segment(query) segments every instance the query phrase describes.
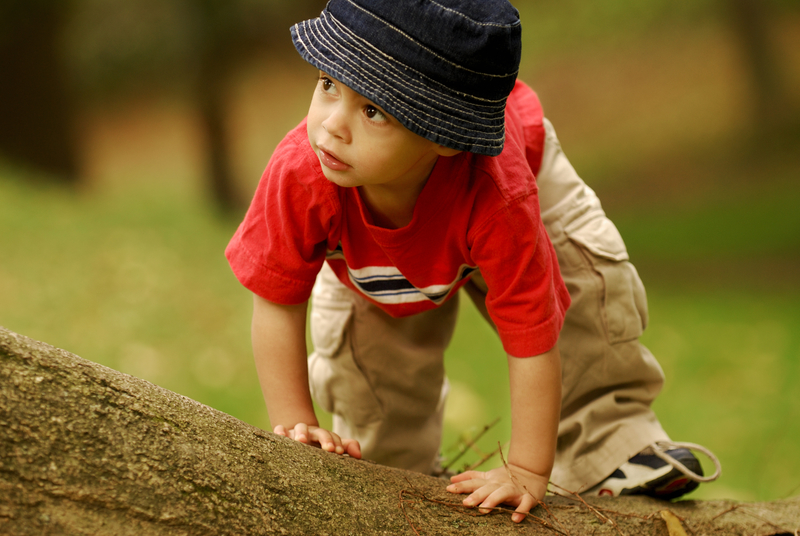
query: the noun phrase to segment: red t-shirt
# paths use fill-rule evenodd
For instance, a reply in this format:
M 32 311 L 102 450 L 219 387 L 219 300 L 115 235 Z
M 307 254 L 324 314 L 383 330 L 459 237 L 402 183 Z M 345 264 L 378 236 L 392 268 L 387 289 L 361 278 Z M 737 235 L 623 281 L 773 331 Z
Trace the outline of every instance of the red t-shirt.
M 281 304 L 298 304 L 307 300 L 322 264 L 327 260 L 340 281 L 393 316 L 402 317 L 437 307 L 453 295 L 479 269 L 489 288 L 486 304 L 507 353 L 522 357 L 542 354 L 555 346 L 570 298 L 559 272 L 557 258 L 540 218 L 535 174 L 540 166 L 544 139 L 541 108 L 535 93 L 519 81 L 508 101 L 506 116 L 506 140 L 503 152 L 495 157 L 465 153 L 439 158 L 416 203 L 412 222 L 398 230 L 373 226 L 372 219 L 356 188 L 344 188 L 327 181 L 308 142 L 305 120 L 285 137 L 274 153 L 262 177 L 247 215 L 225 251 L 236 277 L 247 288 L 266 299 Z

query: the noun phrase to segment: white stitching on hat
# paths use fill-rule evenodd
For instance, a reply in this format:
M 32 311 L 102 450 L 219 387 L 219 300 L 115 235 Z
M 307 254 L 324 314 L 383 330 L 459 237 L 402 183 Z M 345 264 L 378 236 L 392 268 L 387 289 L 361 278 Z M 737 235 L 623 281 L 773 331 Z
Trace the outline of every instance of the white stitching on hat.
M 383 60 L 379 57 L 374 58 L 376 62 L 383 62 L 383 68 L 391 68 L 397 71 L 412 71 L 432 84 L 443 87 L 446 91 L 438 90 L 434 88 L 430 88 L 424 85 L 414 86 L 404 85 L 413 89 L 418 89 L 422 92 L 427 93 L 434 98 L 452 100 L 447 92 L 453 92 L 475 100 L 492 104 L 487 105 L 475 103 L 471 106 L 476 106 L 485 107 L 491 109 L 488 113 L 493 114 L 497 108 L 495 103 L 500 103 L 505 101 L 505 99 L 487 99 L 463 92 L 459 92 L 431 78 L 423 73 L 404 64 L 379 49 L 365 39 L 359 36 L 340 22 L 333 16 L 328 14 L 326 18 L 330 18 L 332 29 L 336 29 L 350 37 L 350 41 L 355 41 L 354 45 L 358 46 L 360 42 L 361 48 L 365 53 L 382 56 Z M 465 108 L 470 112 L 476 111 L 471 108 Z M 452 101 L 457 104 L 461 104 L 461 101 Z M 397 66 L 403 68 L 398 70 Z M 342 39 L 347 40 L 344 36 Z
M 327 14 L 327 18 L 331 21 L 330 25 L 332 30 L 337 30 L 344 35 L 339 37 L 340 41 L 351 42 L 353 46 L 358 47 L 368 56 L 373 57 L 378 66 L 388 70 L 392 70 L 399 74 L 395 81 L 402 86 L 425 95 L 432 99 L 448 101 L 453 104 L 452 109 L 463 111 L 470 114 L 478 113 L 490 120 L 495 119 L 502 114 L 502 108 L 506 98 L 494 100 L 482 98 L 471 94 L 457 91 L 402 63 L 382 51 L 364 39 L 357 35 L 331 15 Z M 412 71 L 432 84 L 443 88 L 447 91 L 443 91 L 424 85 L 413 84 L 413 79 L 407 76 L 403 76 L 403 71 Z M 472 103 L 468 106 L 461 101 L 452 99 L 448 92 L 457 93 L 465 97 L 481 102 L 492 103 L 487 105 L 476 103 Z M 481 107 L 489 109 L 484 112 L 473 107 Z M 374 57 L 376 55 L 384 57 Z M 332 46 L 331 50 L 335 52 Z
M 372 83 L 373 74 L 364 70 L 343 55 L 337 53 L 335 49 L 335 42 L 324 36 L 320 31 L 326 31 L 328 28 L 313 28 L 318 31 L 317 38 L 321 43 L 326 43 L 331 53 L 338 57 L 349 69 L 361 75 L 357 82 L 360 85 L 372 91 L 379 92 L 383 89 L 381 86 Z M 392 99 L 392 102 L 396 104 L 402 109 L 412 113 L 420 111 L 418 109 L 410 108 L 401 101 Z M 485 134 L 486 124 L 464 119 L 464 123 L 470 123 L 484 128 L 473 132 Z M 311 52 L 308 47 L 314 48 L 314 55 L 315 59 L 324 55 L 309 41 L 308 45 L 304 44 L 307 50 Z M 391 79 L 398 86 L 403 86 L 413 91 L 416 89 L 410 86 L 399 79 Z M 422 112 L 423 115 L 441 122 L 441 117 Z M 438 95 L 443 99 L 447 99 L 456 104 L 461 104 L 457 101 L 453 101 L 445 95 Z M 465 128 L 450 122 L 444 121 L 458 128 Z M 458 112 L 465 113 L 463 109 L 461 110 L 454 107 L 452 109 Z M 411 116 L 403 115 L 401 116 L 411 120 Z M 420 106 L 435 110 L 435 108 L 423 106 L 420 102 Z M 384 68 L 391 69 L 390 65 Z M 465 130 L 471 130 L 466 127 Z M 378 68 L 382 67 L 378 64 Z
M 480 75 L 495 78 L 506 78 L 510 76 L 516 76 L 518 70 L 513 73 L 498 75 L 476 71 L 459 65 L 445 58 L 421 43 L 390 23 L 352 2 L 352 0 L 346 0 L 347 2 L 368 15 L 380 21 L 390 28 L 427 51 L 434 56 L 451 65 L 459 69 Z
M 472 129 L 448 121 L 439 115 L 432 115 L 418 108 L 410 108 L 401 101 L 392 98 L 393 103 L 402 110 L 413 115 L 423 115 L 441 125 L 442 123 L 483 136 L 489 135 L 493 132 L 500 134 L 504 130 L 503 126 L 493 128 L 483 123 L 472 121 L 466 118 L 461 119 L 464 123 L 479 126 L 479 130 Z M 327 39 L 322 35 L 323 30 L 327 35 L 328 28 L 317 25 L 318 39 L 328 45 L 329 50 L 343 62 L 349 65 L 352 70 L 362 74 L 362 79 L 358 81 L 363 86 L 378 92 L 383 88 L 370 82 L 372 75 L 360 68 L 347 58 L 336 52 L 335 39 L 331 37 Z M 502 104 L 486 116 L 487 120 L 496 120 L 503 115 Z M 431 90 L 435 99 L 450 101 L 454 104 L 462 105 L 461 102 L 451 99 L 446 95 Z M 405 114 L 395 114 L 401 116 L 419 127 L 431 132 L 434 132 L 424 127 Z M 474 113 L 475 111 L 465 106 L 460 110 L 455 106 L 449 108 L 462 113 Z M 413 91 L 417 89 L 405 83 L 400 79 L 392 79 L 399 86 L 406 87 Z M 446 129 L 454 135 L 469 138 L 468 135 Z M 427 108 L 434 111 L 439 111 L 431 107 L 425 107 L 420 104 L 420 108 Z M 391 63 L 383 67 L 388 70 L 392 69 Z M 425 85 L 419 89 L 426 90 Z
M 510 24 L 504 24 L 484 22 L 478 21 L 470 17 L 465 14 L 455 10 L 447 7 L 433 0 L 429 0 L 429 2 L 438 6 L 444 10 L 450 12 L 454 14 L 462 17 L 471 22 L 481 26 L 486 26 L 502 28 L 509 28 L 520 25 L 520 21 L 518 20 Z
M 398 110 L 392 112 L 417 128 L 438 138 L 449 141 L 461 147 L 484 148 L 495 150 L 501 147 L 505 138 L 504 125 L 494 129 L 485 124 L 462 119 L 464 123 L 479 126 L 482 130 L 474 130 L 445 120 L 440 116 L 435 116 L 419 108 L 411 108 L 401 101 L 392 98 L 392 103 Z M 314 47 L 313 42 L 308 36 L 315 33 L 321 43 L 326 43 L 331 53 L 350 66 L 353 71 L 360 72 L 362 76 L 361 83 L 374 91 L 379 92 L 381 88 L 370 82 L 371 75 L 337 52 L 336 40 L 328 34 L 329 26 L 321 24 L 320 19 L 324 16 L 335 23 L 329 23 L 331 31 L 334 25 L 345 31 L 391 61 L 382 61 L 378 58 L 374 58 L 378 67 L 383 67 L 393 71 L 398 71 L 392 64 L 403 65 L 387 55 L 381 52 L 364 40 L 356 36 L 328 13 L 323 12 L 319 19 L 302 22 L 296 25 L 297 29 L 303 28 L 303 34 L 297 31 L 298 40 L 306 50 L 309 55 L 317 61 L 325 56 L 322 52 Z M 451 102 L 456 105 L 462 105 L 460 101 L 453 100 L 446 95 L 431 88 L 421 87 L 416 91 L 432 94 L 434 98 Z M 475 133 L 474 137 L 446 128 L 442 122 L 461 130 Z M 416 90 L 400 79 L 394 79 L 393 82 L 410 89 Z M 505 102 L 505 98 L 501 101 L 491 101 L 462 93 L 463 95 L 488 102 Z M 437 125 L 442 130 L 434 131 L 428 125 L 432 123 Z M 420 123 L 420 116 L 430 118 L 428 123 Z M 357 42 L 352 44 L 358 48 L 365 49 L 364 45 L 359 46 Z M 499 137 L 492 135 L 492 131 L 503 134 Z M 465 113 L 457 106 L 449 108 Z M 479 141 L 488 141 L 492 144 L 476 143 Z M 422 106 L 427 109 L 439 111 L 429 106 Z M 474 114 L 476 110 L 468 110 Z M 446 134 L 459 137 L 454 138 Z M 338 39 L 347 39 L 342 36 Z M 499 110 L 497 115 L 503 112 Z M 436 81 L 430 80 L 439 85 Z
M 383 61 L 379 58 L 374 58 L 373 52 L 380 52 L 367 42 L 360 39 L 336 21 L 339 28 L 330 27 L 334 32 L 338 29 L 343 30 L 349 34 L 349 36 L 330 36 L 327 40 L 322 34 L 329 35 L 327 27 L 322 26 L 315 28 L 319 33 L 320 41 L 326 44 L 333 54 L 349 65 L 355 70 L 361 71 L 366 80 L 362 81 L 366 86 L 371 75 L 359 68 L 351 61 L 337 52 L 339 42 L 345 42 L 353 47 L 356 52 L 362 51 L 366 57 L 373 57 L 375 67 L 395 72 L 397 77 L 391 80 L 399 87 L 403 87 L 437 101 L 443 101 L 452 103 L 451 109 L 459 113 L 473 114 L 477 113 L 490 121 L 495 120 L 502 116 L 502 109 L 505 99 L 497 101 L 486 101 L 499 103 L 492 106 L 482 105 L 473 102 L 471 108 L 461 101 L 452 99 L 448 94 L 426 86 L 409 83 L 407 77 L 403 77 L 396 65 L 404 65 L 390 57 L 386 56 L 390 61 Z M 483 107 L 490 109 L 485 112 L 477 111 L 473 107 Z M 353 42 L 347 38 L 353 36 L 363 43 Z M 380 91 L 381 87 L 373 85 L 373 90 Z M 464 96 L 480 99 L 463 93 Z M 464 120 L 479 125 L 485 124 Z M 422 77 L 423 74 L 415 71 Z
M 505 138 L 503 127 L 498 128 L 497 132 L 503 132 L 502 137 L 491 137 L 491 130 L 487 125 L 470 121 L 465 119 L 464 121 L 484 128 L 480 130 L 475 130 L 460 126 L 448 121 L 442 121 L 442 118 L 430 114 L 419 109 L 410 108 L 400 101 L 394 100 L 394 105 L 401 109 L 391 112 L 423 131 L 463 147 L 484 147 L 490 149 L 498 149 Z M 428 125 L 403 112 L 417 112 L 416 116 L 421 115 L 428 117 L 440 127 L 442 122 L 446 123 L 460 129 L 470 132 L 475 132 L 475 136 L 471 138 L 467 135 L 444 128 L 440 131 L 434 131 Z M 359 68 L 346 58 L 337 53 L 334 47 L 329 47 L 333 54 L 337 56 L 344 62 L 349 64 L 354 71 L 360 71 L 363 77 L 362 82 L 367 87 L 372 86 L 373 90 L 378 91 L 382 89 L 369 82 L 371 75 Z M 308 53 L 318 61 L 320 56 L 324 57 L 321 52 L 314 47 L 312 41 L 307 38 L 303 40 L 298 32 L 298 38 Z M 305 21 L 302 25 L 307 34 L 311 23 L 315 21 Z M 496 143 L 489 144 L 475 143 L 480 140 L 485 141 L 493 141 Z M 322 42 L 330 41 L 319 34 L 318 39 Z M 461 140 L 446 135 L 447 133 L 458 136 Z M 319 31 L 321 28 L 310 28 Z M 315 55 L 309 47 L 314 49 Z

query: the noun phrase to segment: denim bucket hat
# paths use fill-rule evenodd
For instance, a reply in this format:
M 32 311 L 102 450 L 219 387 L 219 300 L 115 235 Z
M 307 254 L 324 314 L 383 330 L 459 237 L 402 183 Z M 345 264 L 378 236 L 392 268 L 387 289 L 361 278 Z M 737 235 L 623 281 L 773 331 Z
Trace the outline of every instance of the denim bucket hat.
M 514 86 L 518 71 L 521 47 L 521 27 L 517 10 L 505 0 L 330 0 L 318 18 L 299 23 L 291 28 L 294 45 L 305 60 L 374 102 L 414 133 L 446 147 L 491 156 L 501 154 L 505 138 L 504 113 L 507 98 Z

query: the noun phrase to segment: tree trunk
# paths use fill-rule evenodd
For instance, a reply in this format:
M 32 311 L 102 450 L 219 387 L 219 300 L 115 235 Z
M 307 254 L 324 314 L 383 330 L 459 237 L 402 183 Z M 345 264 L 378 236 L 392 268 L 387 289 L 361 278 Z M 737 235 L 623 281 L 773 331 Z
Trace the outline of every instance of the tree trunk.
M 445 492 L 443 480 L 330 454 L 262 431 L 204 405 L 135 378 L 82 359 L 74 355 L 0 328 L 0 533 L 16 535 L 66 534 L 73 535 L 106 535 L 383 534 L 576 534 L 680 534 L 684 527 L 694 534 L 793 534 L 800 526 L 800 499 L 750 504 L 721 501 L 667 503 L 644 498 L 593 499 L 587 504 L 573 497 L 549 497 L 524 524 L 515 525 L 504 510 L 482 516 L 459 506 L 460 499 Z
M 787 103 L 784 98 L 780 71 L 773 44 L 770 40 L 770 32 L 774 25 L 771 19 L 771 3 L 764 0 L 727 0 L 726 4 L 734 35 L 737 41 L 750 84 L 752 104 L 752 112 L 751 123 L 760 135 L 771 130 L 787 119 Z
M 228 79 L 228 69 L 225 65 L 226 58 L 212 50 L 206 50 L 200 54 L 195 93 L 201 123 L 205 134 L 206 148 L 206 174 L 211 198 L 219 211 L 226 215 L 241 216 L 246 206 L 236 187 L 230 149 L 229 135 L 226 126 L 226 118 L 225 85 Z
M 78 176 L 78 154 L 74 121 L 74 103 L 65 74 L 61 53 L 61 33 L 67 12 L 67 2 L 19 0 L 11 2 L 4 0 L 0 10 L 0 152 L 17 163 L 33 167 L 50 174 L 51 178 L 68 183 L 76 183 Z

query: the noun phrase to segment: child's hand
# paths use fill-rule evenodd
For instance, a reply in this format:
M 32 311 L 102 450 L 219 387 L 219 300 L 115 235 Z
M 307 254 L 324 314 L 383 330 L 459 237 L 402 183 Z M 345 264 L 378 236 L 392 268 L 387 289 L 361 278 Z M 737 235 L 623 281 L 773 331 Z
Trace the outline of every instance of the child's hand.
M 346 454 L 354 458 L 361 459 L 360 445 L 357 440 L 351 439 L 343 439 L 336 434 L 319 427 L 303 423 L 299 423 L 288 431 L 282 424 L 274 427 L 273 432 L 278 435 L 284 436 L 306 444 L 317 445 L 324 450 L 328 452 L 334 452 L 341 455 Z
M 520 467 L 508 464 L 508 470 L 504 467 L 497 468 L 486 472 L 470 471 L 453 476 L 447 490 L 453 493 L 471 493 L 463 502 L 464 506 L 469 507 L 479 506 L 481 513 L 488 513 L 490 509 L 502 503 L 517 507 L 511 519 L 517 523 L 523 521 L 528 513 L 545 495 L 548 483 L 548 479 Z M 514 472 L 514 481 L 509 476 L 508 471 Z

